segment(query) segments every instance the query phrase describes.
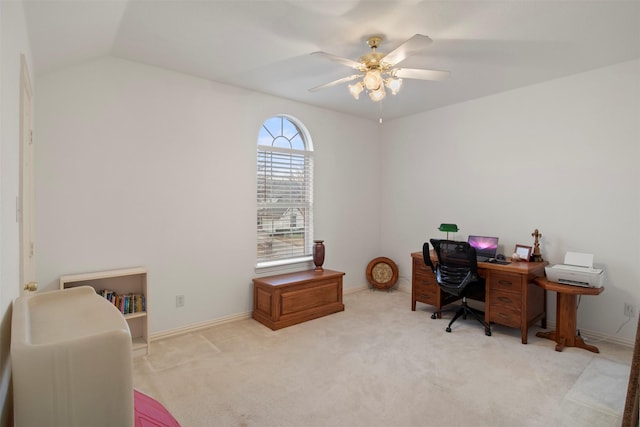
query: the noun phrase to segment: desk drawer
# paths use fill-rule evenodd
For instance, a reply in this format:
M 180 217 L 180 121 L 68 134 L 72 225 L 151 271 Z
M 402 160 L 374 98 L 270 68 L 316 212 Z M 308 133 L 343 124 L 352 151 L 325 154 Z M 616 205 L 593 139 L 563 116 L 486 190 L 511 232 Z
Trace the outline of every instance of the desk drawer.
M 413 266 L 413 274 L 416 275 L 424 276 L 429 277 L 435 277 L 433 272 L 430 267 L 429 267 L 421 260 L 414 259 Z
M 494 272 L 493 270 L 490 274 L 490 278 L 489 281 L 492 293 L 495 291 L 515 292 L 519 294 L 523 291 L 522 290 L 521 275 L 513 273 L 503 272 Z
M 490 297 L 490 321 L 507 326 L 518 327 L 521 325 L 522 313 L 521 295 L 508 292 L 492 291 Z
M 438 286 L 436 276 L 431 272 L 428 274 L 414 274 L 413 276 L 413 280 L 417 283 L 422 283 L 426 285 L 437 286 Z
M 426 283 L 430 283 L 436 286 L 437 286 L 437 281 L 435 275 L 432 273 L 428 274 L 414 274 L 414 279 L 422 281 Z
M 430 300 L 435 301 L 437 295 L 439 291 L 439 288 L 436 281 L 423 280 L 416 277 L 413 281 L 413 289 L 414 295 L 417 299 L 422 300 L 421 296 Z
M 421 291 L 416 289 L 414 292 L 414 298 L 415 300 L 423 303 L 432 305 L 438 307 L 438 297 L 437 293 L 428 291 Z
M 491 308 L 490 322 L 507 326 L 512 327 L 521 327 L 521 313 L 506 309 Z

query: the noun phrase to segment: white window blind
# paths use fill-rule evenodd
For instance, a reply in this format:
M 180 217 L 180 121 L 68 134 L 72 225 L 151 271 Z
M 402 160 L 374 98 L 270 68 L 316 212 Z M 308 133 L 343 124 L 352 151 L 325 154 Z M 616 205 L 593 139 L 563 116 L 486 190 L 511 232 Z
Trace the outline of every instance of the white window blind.
M 312 245 L 313 203 L 312 184 L 313 161 L 310 150 L 289 148 L 282 142 L 302 138 L 298 128 L 285 117 L 278 117 L 280 120 L 279 127 L 267 121 L 263 127 L 257 153 L 257 264 L 283 260 L 297 260 L 311 255 Z M 288 146 L 295 146 L 297 142 L 293 141 Z M 294 126 L 295 132 L 286 127 Z M 305 142 L 297 141 L 298 146 Z

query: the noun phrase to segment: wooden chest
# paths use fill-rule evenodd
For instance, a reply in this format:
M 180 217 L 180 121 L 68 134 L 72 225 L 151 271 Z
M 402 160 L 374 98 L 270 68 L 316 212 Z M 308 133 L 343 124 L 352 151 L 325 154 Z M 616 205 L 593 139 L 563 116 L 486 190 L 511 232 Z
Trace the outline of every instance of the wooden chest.
M 279 329 L 344 310 L 343 297 L 343 277 L 346 273 L 329 270 L 319 271 L 311 270 L 300 272 L 257 278 L 253 278 L 254 290 L 254 297 L 253 318 L 274 330 Z

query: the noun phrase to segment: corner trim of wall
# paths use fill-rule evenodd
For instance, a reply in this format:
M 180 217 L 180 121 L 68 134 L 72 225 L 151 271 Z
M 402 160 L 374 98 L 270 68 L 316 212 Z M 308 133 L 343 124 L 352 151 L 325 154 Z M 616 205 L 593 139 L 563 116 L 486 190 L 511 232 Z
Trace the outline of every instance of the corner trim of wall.
M 397 287 L 397 288 L 399 291 L 411 294 L 412 290 L 411 285 L 411 283 L 399 283 Z

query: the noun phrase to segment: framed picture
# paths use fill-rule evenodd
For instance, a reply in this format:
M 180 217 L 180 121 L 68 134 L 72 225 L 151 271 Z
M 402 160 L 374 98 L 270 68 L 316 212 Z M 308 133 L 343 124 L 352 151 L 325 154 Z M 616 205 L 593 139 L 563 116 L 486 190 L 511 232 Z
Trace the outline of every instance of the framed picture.
M 531 246 L 527 246 L 516 244 L 515 248 L 514 253 L 518 255 L 519 259 L 526 262 L 529 262 L 531 256 L 532 248 Z

